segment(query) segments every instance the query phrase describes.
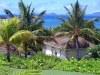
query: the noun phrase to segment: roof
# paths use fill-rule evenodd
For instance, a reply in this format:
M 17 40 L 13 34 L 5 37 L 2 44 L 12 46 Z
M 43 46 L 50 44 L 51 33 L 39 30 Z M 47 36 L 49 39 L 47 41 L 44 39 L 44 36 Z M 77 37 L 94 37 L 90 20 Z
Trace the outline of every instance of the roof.
M 68 42 L 70 38 L 66 36 L 59 36 L 59 37 L 54 37 L 54 40 L 49 40 L 49 41 L 46 41 L 46 40 L 44 41 L 44 45 L 48 45 L 55 48 L 60 48 L 60 49 L 63 49 L 66 48 L 66 45 Z M 85 43 L 88 43 L 89 44 L 89 47 L 94 47 L 96 45 L 92 44 L 92 43 L 84 39 L 84 38 L 81 37 L 78 38 L 79 41 L 80 41 L 80 44 L 85 44 Z M 54 41 L 54 40 L 56 40 Z M 55 42 L 55 41 L 57 41 Z
M 45 45 L 48 45 L 53 47 L 56 47 L 56 48 L 64 48 L 66 46 L 66 44 L 68 41 L 70 39 L 67 37 L 64 36 L 63 37 L 55 37 L 54 40 L 50 40 L 50 41 L 44 41 L 44 43 Z M 56 40 L 54 41 L 54 40 Z M 55 42 L 56 41 L 56 42 Z

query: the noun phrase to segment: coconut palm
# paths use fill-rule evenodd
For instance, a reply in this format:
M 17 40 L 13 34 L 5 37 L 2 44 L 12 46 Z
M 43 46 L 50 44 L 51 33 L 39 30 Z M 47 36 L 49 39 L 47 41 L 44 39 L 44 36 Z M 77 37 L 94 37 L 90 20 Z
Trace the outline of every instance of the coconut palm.
M 93 21 L 96 21 L 97 19 L 90 20 L 86 20 L 84 19 L 85 15 L 85 13 L 86 7 L 82 9 L 80 5 L 79 4 L 78 0 L 77 0 L 75 4 L 73 4 L 75 5 L 71 4 L 72 9 L 70 11 L 66 6 L 65 9 L 67 10 L 68 14 L 68 20 L 66 21 L 64 21 L 63 26 L 64 30 L 66 27 L 66 31 L 67 31 L 69 32 L 60 33 L 63 34 L 67 34 L 68 35 L 69 33 L 71 38 L 72 36 L 72 39 L 78 42 L 78 38 L 79 36 L 83 36 L 85 39 L 87 37 L 84 37 L 86 35 L 90 38 L 92 38 L 98 41 L 99 43 L 100 41 L 100 39 L 96 34 L 94 23 Z
M 37 37 L 36 36 L 32 34 L 33 33 L 27 30 L 21 30 L 17 32 L 10 38 L 10 42 L 14 43 L 14 45 L 15 43 L 17 47 L 18 46 L 23 45 L 23 49 L 25 53 L 25 58 L 27 58 L 28 46 L 28 44 L 30 40 L 34 42 L 34 39 L 35 41 Z
M 22 0 L 18 3 L 18 5 L 20 12 L 20 17 L 19 15 L 21 22 L 20 28 L 21 30 L 26 29 L 31 31 L 36 30 L 40 28 L 42 28 L 42 26 L 43 22 L 44 22 L 42 18 L 43 18 L 43 14 L 44 15 L 46 11 L 42 11 L 39 15 L 37 15 L 34 13 L 34 9 L 35 8 L 31 9 L 31 4 L 27 6 L 24 4 Z M 4 11 L 8 16 L 13 17 L 14 16 L 12 12 L 10 10 L 6 9 Z
M 25 28 L 29 28 L 29 31 L 31 27 L 32 29 L 33 25 L 39 25 L 37 26 L 42 27 L 43 20 L 41 19 L 42 17 L 45 13 L 45 11 L 41 12 L 38 16 L 34 16 L 36 15 L 34 12 L 34 7 L 31 11 L 31 3 L 29 6 L 25 6 L 25 5 L 22 0 L 19 2 L 20 15 L 21 17 L 22 26 L 21 24 L 22 29 Z
M 19 20 L 16 18 L 11 18 L 13 19 L 5 20 L 1 21 L 0 24 L 0 35 L 2 39 L 6 46 L 7 54 L 7 59 L 9 63 L 10 61 L 10 48 L 11 44 L 12 44 L 9 40 L 14 33 L 18 31 Z
M 27 6 L 23 2 L 22 0 L 18 3 L 18 6 L 20 11 L 20 16 L 19 16 L 19 19 L 20 19 L 20 27 L 19 28 L 20 30 L 29 30 L 29 31 L 33 31 L 33 32 L 40 31 L 41 29 L 43 29 L 43 26 L 42 27 L 43 19 L 42 18 L 43 18 L 43 15 L 45 14 L 46 11 L 43 11 L 38 15 L 34 13 L 34 8 L 33 9 L 31 9 L 31 4 Z M 5 9 L 5 12 L 8 16 L 12 17 L 12 16 L 9 16 L 12 15 L 11 11 L 7 9 Z M 30 41 L 31 44 L 28 44 L 28 45 L 32 45 L 33 47 L 32 48 L 34 47 Z M 11 14 L 9 15 L 9 14 Z M 37 30 L 35 31 L 35 30 Z M 39 30 L 38 30 L 39 29 Z M 34 35 L 34 34 L 33 35 Z M 38 35 L 39 36 L 39 35 Z M 33 43 L 34 43 L 34 42 Z
M 62 20 L 64 21 L 63 26 L 64 30 L 66 27 L 66 31 L 60 32 L 60 34 L 56 34 L 56 36 L 61 36 L 63 35 L 61 34 L 66 35 L 70 37 L 70 39 L 67 44 L 66 47 L 67 48 L 76 48 L 77 50 L 77 51 L 80 51 L 77 49 L 81 48 L 85 48 L 89 47 L 89 42 L 84 39 L 86 39 L 85 35 L 89 36 L 87 37 L 91 39 L 92 38 L 99 42 L 100 42 L 100 40 L 99 36 L 97 36 L 94 25 L 94 22 L 92 21 L 96 21 L 96 19 L 90 20 L 86 20 L 84 19 L 85 15 L 86 6 L 85 8 L 81 8 L 80 4 L 79 4 L 78 0 L 77 0 L 75 4 L 73 4 L 75 5 L 71 4 L 71 8 L 73 8 L 71 10 L 66 7 L 64 7 L 68 13 L 67 17 L 68 15 L 68 20 L 66 21 L 67 20 Z M 76 57 L 79 57 L 79 52 L 78 52 L 77 53 L 78 56 Z M 82 43 L 84 44 L 81 44 Z

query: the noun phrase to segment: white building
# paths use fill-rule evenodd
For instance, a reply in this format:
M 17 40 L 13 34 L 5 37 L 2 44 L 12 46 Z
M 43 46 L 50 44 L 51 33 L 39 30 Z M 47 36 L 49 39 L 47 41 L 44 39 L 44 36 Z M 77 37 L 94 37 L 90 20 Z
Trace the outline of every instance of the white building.
M 76 49 L 74 48 L 74 49 L 68 49 L 66 48 L 66 45 L 69 40 L 69 38 L 65 36 L 57 37 L 54 38 L 54 40 L 50 40 L 50 41 L 44 41 L 43 53 L 45 53 L 46 55 L 49 55 L 52 56 L 53 55 L 53 56 L 56 56 L 60 58 L 70 58 L 70 57 L 74 57 L 77 58 L 77 55 L 80 58 L 87 54 L 88 52 L 86 51 L 86 49 L 80 48 L 80 49 Z M 91 46 L 93 47 L 93 44 L 92 44 L 84 39 L 84 38 L 79 37 L 79 41 L 81 41 L 80 43 L 83 48 L 88 42 L 91 48 Z M 81 42 L 84 41 L 84 43 Z M 55 40 L 55 41 L 54 40 Z M 88 47 L 88 46 L 87 46 Z

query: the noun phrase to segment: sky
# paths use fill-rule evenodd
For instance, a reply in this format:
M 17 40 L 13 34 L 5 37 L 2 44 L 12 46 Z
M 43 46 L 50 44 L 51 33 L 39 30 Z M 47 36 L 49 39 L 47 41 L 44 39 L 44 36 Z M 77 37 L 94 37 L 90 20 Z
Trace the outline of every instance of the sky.
M 66 9 L 65 11 L 64 6 L 68 7 L 69 9 L 70 7 L 71 2 L 72 4 L 75 3 L 76 0 L 23 0 L 23 2 L 27 5 L 29 5 L 32 1 L 32 8 L 35 8 L 35 12 L 38 13 L 39 13 L 44 10 L 48 11 L 46 12 L 49 13 L 64 14 L 66 13 Z M 18 14 L 19 13 L 18 4 L 18 2 L 21 0 L 0 0 L 0 14 L 4 14 L 4 11 L 3 11 L 5 8 L 11 10 L 14 14 Z M 100 12 L 100 6 L 99 8 L 100 2 L 100 0 L 79 0 L 81 6 L 83 7 L 87 6 L 86 14 L 91 14 L 96 12 Z

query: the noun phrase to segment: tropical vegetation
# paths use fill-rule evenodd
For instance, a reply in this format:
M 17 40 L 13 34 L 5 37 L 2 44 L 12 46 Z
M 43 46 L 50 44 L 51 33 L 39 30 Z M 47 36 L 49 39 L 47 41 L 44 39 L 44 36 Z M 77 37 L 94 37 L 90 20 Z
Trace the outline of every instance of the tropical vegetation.
M 43 69 L 43 71 L 48 70 L 57 70 L 69 72 L 79 72 L 84 74 L 85 73 L 95 74 L 93 75 L 97 74 L 99 75 L 100 73 L 100 69 L 99 71 L 100 65 L 100 60 L 98 59 L 99 60 L 91 59 L 83 59 L 79 61 L 74 58 L 72 58 L 69 60 L 65 60 L 57 58 L 53 56 L 47 56 L 41 53 L 36 53 L 38 54 L 28 59 L 22 58 L 17 57 L 19 56 L 13 56 L 12 59 L 13 59 L 12 62 L 9 63 L 5 61 L 5 59 L 3 55 L 0 56 L 3 58 L 0 58 L 0 69 L 1 67 L 0 72 L 6 71 L 5 72 L 4 74 L 8 72 L 12 73 L 13 69 L 15 71 L 13 72 L 24 73 L 25 71 L 26 75 L 27 75 L 31 73 L 35 73 L 36 70 L 37 73 L 41 73 L 42 71 Z
M 100 36 L 98 32 L 97 32 L 95 27 L 94 24 L 95 21 L 98 21 L 98 18 L 97 18 L 90 20 L 86 20 L 84 19 L 85 15 L 86 7 L 85 8 L 81 8 L 80 4 L 79 4 L 78 0 L 77 0 L 75 4 L 73 4 L 75 5 L 71 4 L 71 8 L 73 8 L 71 10 L 66 7 L 65 8 L 67 12 L 68 16 L 67 14 L 68 20 L 64 20 L 64 19 L 60 17 L 59 20 L 60 18 L 63 22 L 62 25 L 54 29 L 56 30 L 53 30 L 61 33 L 58 35 L 56 36 L 60 36 L 60 34 L 66 35 L 68 36 L 68 34 L 71 38 L 71 39 L 75 41 L 75 42 L 73 42 L 74 44 L 76 41 L 78 45 L 78 36 L 79 38 L 80 36 L 83 37 L 89 41 L 90 41 L 96 44 L 100 43 Z
M 27 6 L 26 6 L 22 0 L 20 0 L 20 2 L 18 4 L 20 15 L 18 16 L 14 15 L 9 9 L 4 9 L 4 11 L 7 15 L 9 18 L 4 20 L 0 20 L 0 75 L 17 75 L 15 74 L 16 73 L 20 75 L 41 75 L 39 74 L 43 72 L 41 71 L 50 70 L 59 70 L 68 72 L 76 72 L 87 73 L 100 74 L 100 30 L 95 27 L 94 23 L 95 21 L 99 21 L 98 18 L 92 19 L 93 20 L 88 20 L 84 19 L 85 15 L 86 7 L 82 9 L 78 1 L 79 0 L 77 0 L 75 4 L 71 4 L 71 10 L 66 7 L 64 7 L 67 12 L 67 15 L 68 19 L 66 20 L 62 19 L 64 18 L 60 18 L 63 22 L 61 25 L 53 29 L 45 29 L 43 26 L 44 21 L 43 20 L 43 16 L 44 16 L 46 11 L 42 11 L 39 15 L 34 12 L 34 8 L 31 9 L 31 4 Z M 44 40 L 48 41 L 53 40 L 57 43 L 54 38 L 61 36 L 67 36 L 69 39 L 67 43 L 66 44 L 66 49 L 74 49 L 85 48 L 88 52 L 88 54 L 79 60 L 76 60 L 78 59 L 72 57 L 71 59 L 64 59 L 58 58 L 54 56 L 46 56 L 45 54 L 41 53 L 44 45 Z M 95 46 L 94 47 L 90 47 L 89 43 L 91 43 Z M 3 52 L 1 49 L 3 49 L 4 48 Z M 16 72 L 14 73 L 13 71 L 15 71 Z M 6 52 L 6 56 L 5 54 Z

